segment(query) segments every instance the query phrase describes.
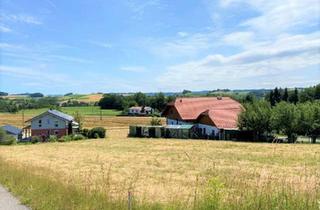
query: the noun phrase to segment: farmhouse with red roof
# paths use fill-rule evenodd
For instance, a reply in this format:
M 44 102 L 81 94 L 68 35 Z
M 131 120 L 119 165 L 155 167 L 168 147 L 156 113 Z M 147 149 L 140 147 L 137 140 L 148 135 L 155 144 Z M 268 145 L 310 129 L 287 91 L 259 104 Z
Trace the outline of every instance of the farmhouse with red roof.
M 236 130 L 238 129 L 237 125 L 238 115 L 242 112 L 243 108 L 240 103 L 234 100 L 229 97 L 199 97 L 195 98 L 176 98 L 175 101 L 168 103 L 162 115 L 166 117 L 168 125 L 178 125 L 193 124 L 197 126 L 198 132 L 203 136 L 209 136 L 215 138 L 221 138 L 221 134 L 226 130 Z

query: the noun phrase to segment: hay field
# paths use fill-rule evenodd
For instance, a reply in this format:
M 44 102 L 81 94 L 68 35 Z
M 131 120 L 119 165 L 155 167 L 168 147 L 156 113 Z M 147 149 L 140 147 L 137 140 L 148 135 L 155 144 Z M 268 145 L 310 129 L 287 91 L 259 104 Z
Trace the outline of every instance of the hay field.
M 218 141 L 164 140 L 137 139 L 125 138 L 126 130 L 111 130 L 107 139 L 62 143 L 52 143 L 6 147 L 0 147 L 0 158 L 11 165 L 20 166 L 28 166 L 37 174 L 41 174 L 52 179 L 58 179 L 65 184 L 70 184 L 101 191 L 107 190 L 101 187 L 108 183 L 108 191 L 115 197 L 121 197 L 126 195 L 128 189 L 132 190 L 138 199 L 156 202 L 171 202 L 178 200 L 188 203 L 197 190 L 200 194 L 211 178 L 217 178 L 223 185 L 225 199 L 229 200 L 240 199 L 248 199 L 247 196 L 273 194 L 277 192 L 296 192 L 314 201 L 320 198 L 320 146 L 299 144 L 293 145 L 280 145 L 245 143 Z M 103 178 L 108 173 L 108 181 Z

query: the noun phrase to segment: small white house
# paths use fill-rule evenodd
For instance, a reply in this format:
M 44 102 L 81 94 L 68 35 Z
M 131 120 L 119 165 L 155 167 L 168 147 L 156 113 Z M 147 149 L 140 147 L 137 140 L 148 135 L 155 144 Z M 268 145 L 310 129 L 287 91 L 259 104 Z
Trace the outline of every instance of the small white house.
M 130 107 L 128 111 L 128 115 L 143 116 L 145 116 L 150 115 L 154 113 L 154 109 L 150 107 L 146 106 L 136 106 L 134 107 Z

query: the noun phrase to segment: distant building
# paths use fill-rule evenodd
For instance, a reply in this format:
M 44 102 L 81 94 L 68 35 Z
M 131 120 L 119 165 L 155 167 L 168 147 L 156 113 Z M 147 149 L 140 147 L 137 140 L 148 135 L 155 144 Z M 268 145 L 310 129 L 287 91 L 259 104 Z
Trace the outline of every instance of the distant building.
M 18 141 L 20 141 L 22 138 L 22 129 L 16 127 L 11 125 L 5 125 L 1 127 L 7 134 L 12 136 Z
M 30 129 L 31 131 L 31 136 L 37 136 L 41 137 L 44 142 L 50 135 L 56 135 L 57 137 L 61 137 L 63 136 L 72 134 L 78 131 L 79 127 L 79 125 L 74 119 L 72 116 L 66 114 L 56 110 L 48 110 L 48 111 L 41 114 L 25 122 L 30 122 L 30 125 L 29 125 L 23 129 L 26 130 Z
M 128 111 L 128 115 L 143 116 L 145 116 L 150 115 L 154 113 L 154 109 L 150 107 L 146 106 L 136 106 L 134 107 L 130 107 Z
M 216 139 L 228 139 L 232 137 L 226 136 L 238 129 L 237 123 L 238 119 L 238 115 L 242 112 L 243 109 L 240 103 L 234 100 L 229 97 L 198 97 L 196 98 L 177 98 L 175 101 L 168 103 L 165 109 L 162 113 L 163 116 L 167 118 L 167 125 L 195 125 L 199 135 L 203 137 L 208 137 Z

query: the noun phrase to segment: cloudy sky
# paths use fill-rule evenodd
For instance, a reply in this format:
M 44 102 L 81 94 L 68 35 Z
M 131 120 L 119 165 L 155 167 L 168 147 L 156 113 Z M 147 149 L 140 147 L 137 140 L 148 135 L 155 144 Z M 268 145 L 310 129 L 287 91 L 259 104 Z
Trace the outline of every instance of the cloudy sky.
M 70 92 L 85 93 L 95 92 L 168 91 L 179 91 L 183 89 L 200 90 L 209 90 L 219 88 L 241 89 L 248 88 L 271 88 L 276 86 L 301 87 L 313 85 L 320 82 L 320 0 L 145 0 L 0 0 L 0 90 L 13 93 L 24 92 L 40 92 L 51 94 Z

